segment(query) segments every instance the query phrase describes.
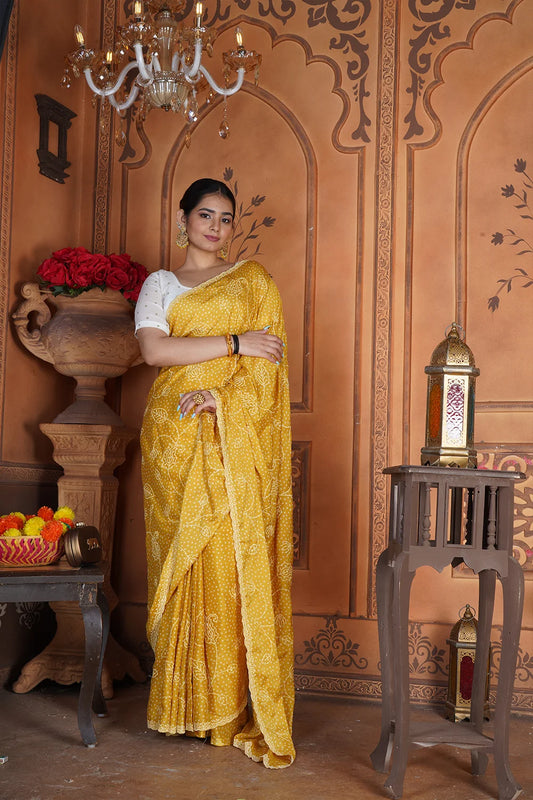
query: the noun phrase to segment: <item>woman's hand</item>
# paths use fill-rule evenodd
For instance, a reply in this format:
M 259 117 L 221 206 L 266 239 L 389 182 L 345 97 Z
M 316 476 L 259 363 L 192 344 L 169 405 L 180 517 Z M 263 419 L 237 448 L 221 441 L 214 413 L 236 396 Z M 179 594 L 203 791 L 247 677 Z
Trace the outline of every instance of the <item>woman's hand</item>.
M 216 413 L 216 401 L 212 394 L 206 390 L 197 390 L 185 393 L 181 397 L 178 407 L 180 414 L 180 420 L 190 412 L 193 416 L 205 411 L 209 412 Z M 197 403 L 201 395 L 205 400 L 201 403 Z
M 248 356 L 265 358 L 273 363 L 278 364 L 283 356 L 283 352 L 284 346 L 282 341 L 278 336 L 268 333 L 267 329 L 262 330 L 248 331 L 238 336 L 239 342 L 239 354 Z

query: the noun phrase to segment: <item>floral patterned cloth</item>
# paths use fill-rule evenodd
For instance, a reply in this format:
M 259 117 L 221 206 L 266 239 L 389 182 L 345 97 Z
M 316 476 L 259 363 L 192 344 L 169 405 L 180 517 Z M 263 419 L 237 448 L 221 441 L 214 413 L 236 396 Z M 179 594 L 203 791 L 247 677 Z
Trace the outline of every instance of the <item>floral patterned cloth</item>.
M 156 655 L 148 708 L 148 727 L 169 734 L 209 735 L 212 745 L 236 745 L 251 758 L 273 769 L 290 765 L 295 755 L 291 734 L 294 698 L 292 625 L 290 593 L 292 562 L 291 440 L 287 358 L 277 366 L 260 357 L 232 356 L 188 366 L 162 369 L 150 392 L 141 434 L 148 570 L 148 637 Z M 213 336 L 267 327 L 285 341 L 281 301 L 273 280 L 258 262 L 245 261 L 173 300 L 167 314 L 172 336 Z M 216 397 L 217 415 L 205 412 L 179 420 L 177 408 L 181 392 L 207 388 Z

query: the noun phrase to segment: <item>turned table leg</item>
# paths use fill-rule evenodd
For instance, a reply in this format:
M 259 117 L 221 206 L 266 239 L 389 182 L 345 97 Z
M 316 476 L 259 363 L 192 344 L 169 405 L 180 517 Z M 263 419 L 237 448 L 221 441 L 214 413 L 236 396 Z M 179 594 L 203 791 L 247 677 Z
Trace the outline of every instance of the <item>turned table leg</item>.
M 94 585 L 81 584 L 79 602 L 83 618 L 85 633 L 85 658 L 78 705 L 78 722 L 82 740 L 87 747 L 94 747 L 96 743 L 96 735 L 92 719 L 92 708 L 95 697 L 98 697 L 99 708 L 103 709 L 100 703 L 101 689 L 96 688 L 98 677 L 101 673 L 103 634 L 103 619 L 102 608 L 98 601 L 98 588 Z
M 387 772 L 389 768 L 394 738 L 393 733 L 394 720 L 393 715 L 393 695 L 392 632 L 391 626 L 393 575 L 389 550 L 384 550 L 377 563 L 376 583 L 379 645 L 380 653 L 382 688 L 381 734 L 379 742 L 370 757 L 375 770 L 382 773 Z
M 409 703 L 409 676 L 408 631 L 409 600 L 412 577 L 409 572 L 409 556 L 402 552 L 397 556 L 393 569 L 392 631 L 394 674 L 394 741 L 391 772 L 384 785 L 391 793 L 394 798 L 401 798 L 403 791 L 403 783 L 410 744 L 409 731 L 410 714 Z
M 524 578 L 521 566 L 511 555 L 508 560 L 508 575 L 500 577 L 503 593 L 503 619 L 500 668 L 494 719 L 494 762 L 500 800 L 514 800 L 520 795 L 522 788 L 513 777 L 509 762 L 509 713 L 511 704 L 519 641 L 524 598 Z

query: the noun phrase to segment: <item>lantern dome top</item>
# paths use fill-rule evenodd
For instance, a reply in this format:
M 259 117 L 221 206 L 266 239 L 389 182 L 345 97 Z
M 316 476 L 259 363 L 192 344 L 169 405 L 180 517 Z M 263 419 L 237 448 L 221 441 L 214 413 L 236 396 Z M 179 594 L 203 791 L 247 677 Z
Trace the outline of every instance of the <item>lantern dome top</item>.
M 453 322 L 445 339 L 438 344 L 431 357 L 431 366 L 453 366 L 458 365 L 475 367 L 475 360 L 472 351 L 464 341 L 460 334 L 458 325 Z
M 467 603 L 463 615 L 454 626 L 451 631 L 449 640 L 453 642 L 475 642 L 477 635 L 477 622 L 471 607 Z

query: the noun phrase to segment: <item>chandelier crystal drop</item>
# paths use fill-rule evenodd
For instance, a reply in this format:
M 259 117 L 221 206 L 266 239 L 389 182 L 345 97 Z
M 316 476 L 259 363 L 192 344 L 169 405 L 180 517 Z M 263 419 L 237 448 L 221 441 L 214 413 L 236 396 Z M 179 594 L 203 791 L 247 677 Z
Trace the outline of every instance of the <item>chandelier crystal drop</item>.
M 226 98 L 240 91 L 246 73 L 254 71 L 256 84 L 262 55 L 244 49 L 241 29 L 236 27 L 236 49 L 223 53 L 224 86 L 218 85 L 201 61 L 205 52 L 211 57 L 217 32 L 202 25 L 204 11 L 202 2 L 196 2 L 193 28 L 182 24 L 181 17 L 186 4 L 185 0 L 133 0 L 133 14 L 116 30 L 114 49 L 106 52 L 92 50 L 86 46 L 84 33 L 79 25 L 75 26 L 76 49 L 66 56 L 66 68 L 61 85 L 69 89 L 73 78 L 84 76 L 94 95 L 103 101 L 107 99 L 122 118 L 139 97 L 140 103 L 134 115 L 143 121 L 151 108 L 161 108 L 167 111 L 181 112 L 189 124 L 196 122 L 199 114 L 199 99 L 205 93 L 207 102 L 217 95 Z M 230 83 L 233 73 L 237 73 L 234 82 Z M 135 77 L 126 80 L 133 70 Z

